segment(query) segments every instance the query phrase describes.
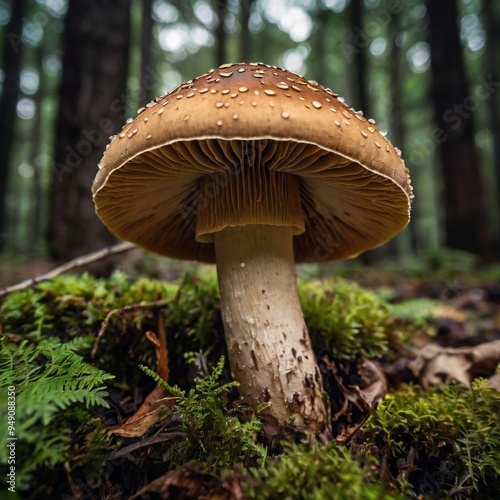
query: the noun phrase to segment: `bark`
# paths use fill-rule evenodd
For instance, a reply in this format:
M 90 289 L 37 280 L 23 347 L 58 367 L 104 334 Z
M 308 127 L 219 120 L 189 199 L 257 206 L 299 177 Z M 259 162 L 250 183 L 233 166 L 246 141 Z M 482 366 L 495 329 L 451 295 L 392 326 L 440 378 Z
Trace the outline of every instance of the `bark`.
M 240 61 L 245 62 L 252 62 L 252 50 L 251 37 L 249 27 L 249 22 L 253 4 L 254 4 L 254 0 L 243 0 L 240 2 L 241 16 L 241 22 L 240 45 Z
M 500 255 L 500 234 L 498 221 L 500 221 L 500 100 L 498 94 L 498 90 L 493 90 L 488 93 L 487 103 L 488 115 L 488 125 L 491 133 L 493 144 L 493 161 L 494 189 L 496 204 L 494 208 L 496 212 L 496 222 L 497 231 L 495 237 L 496 251 L 496 255 Z M 494 7 L 492 0 L 484 0 L 483 6 L 484 12 L 484 20 L 487 37 L 487 45 L 485 55 L 485 77 L 490 79 L 494 82 L 500 82 L 500 71 L 498 70 L 500 47 L 500 32 L 497 25 L 500 21 L 499 10 Z
M 142 7 L 141 32 L 141 63 L 140 61 L 141 71 L 140 83 L 141 89 L 141 100 L 144 93 L 144 102 L 148 102 L 156 97 L 155 90 L 149 83 L 152 66 L 153 24 L 154 26 L 152 15 L 152 0 L 142 0 Z
M 444 196 L 446 244 L 448 248 L 464 250 L 484 257 L 488 255 L 489 230 L 484 202 L 480 163 L 474 140 L 474 96 L 470 91 L 466 77 L 458 24 L 457 1 L 440 2 L 427 0 L 427 5 L 429 20 L 429 40 L 431 49 L 432 95 L 437 129 L 434 134 L 440 156 L 444 187 Z
M 218 19 L 218 24 L 215 30 L 216 45 L 215 54 L 216 61 L 216 65 L 219 66 L 228 62 L 226 59 L 227 55 L 227 33 L 225 29 L 225 19 L 228 9 L 228 0 L 217 0 L 215 6 L 216 12 Z
M 97 167 L 110 135 L 117 133 L 126 118 L 126 83 L 128 68 L 130 17 L 130 0 L 117 0 L 111 3 L 100 0 L 72 0 L 69 4 L 65 27 L 63 69 L 60 87 L 60 107 L 56 127 L 56 140 L 49 228 L 49 247 L 52 257 L 67 260 L 110 244 L 114 238 L 96 216 L 90 191 Z
M 11 2 L 12 6 L 11 18 L 6 28 L 7 37 L 4 41 L 2 65 L 4 73 L 3 89 L 0 101 L 0 215 L 0 252 L 4 247 L 8 236 L 6 232 L 6 197 L 9 180 L 9 170 L 14 132 L 14 124 L 16 116 L 16 107 L 18 98 L 21 66 L 21 57 L 23 50 L 22 31 L 24 11 L 26 4 L 25 0 L 16 0 Z
M 351 104 L 357 109 L 361 109 L 367 116 L 371 116 L 371 111 L 370 100 L 368 94 L 368 67 L 367 52 L 369 48 L 369 43 L 365 39 L 366 36 L 360 36 L 360 32 L 364 34 L 364 9 L 363 0 L 351 0 L 350 5 L 350 26 L 353 39 L 352 63 L 350 66 L 352 72 L 353 88 L 354 96 Z

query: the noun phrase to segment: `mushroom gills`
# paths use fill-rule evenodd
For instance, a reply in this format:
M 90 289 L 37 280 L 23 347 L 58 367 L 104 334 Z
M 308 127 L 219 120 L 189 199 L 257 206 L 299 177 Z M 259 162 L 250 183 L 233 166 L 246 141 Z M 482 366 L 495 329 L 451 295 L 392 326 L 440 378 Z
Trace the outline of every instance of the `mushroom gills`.
M 261 155 L 269 141 L 239 141 L 238 162 L 229 162 L 225 171 L 203 176 L 199 188 L 199 197 L 204 201 L 198 208 L 196 227 L 196 240 L 201 243 L 213 243 L 213 234 L 227 227 L 244 226 L 250 224 L 265 224 L 273 226 L 289 226 L 293 228 L 293 234 L 302 234 L 305 229 L 304 219 L 300 198 L 300 181 L 298 176 L 276 171 Z

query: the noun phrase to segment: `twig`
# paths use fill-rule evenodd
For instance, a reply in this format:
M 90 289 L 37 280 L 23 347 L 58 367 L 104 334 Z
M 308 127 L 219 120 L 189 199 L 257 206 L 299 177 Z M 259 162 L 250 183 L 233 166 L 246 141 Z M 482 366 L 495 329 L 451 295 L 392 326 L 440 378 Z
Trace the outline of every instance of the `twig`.
M 163 442 L 181 438 L 186 439 L 186 434 L 182 432 L 170 432 L 165 434 L 154 435 L 150 437 L 137 442 L 127 446 L 119 450 L 112 452 L 105 456 L 105 460 L 112 460 L 129 454 L 135 451 L 144 447 L 151 446 L 155 444 Z
M 165 319 L 162 309 L 158 313 L 158 336 L 153 332 L 146 332 L 147 337 L 155 346 L 157 361 L 157 373 L 164 381 L 168 382 L 169 378 L 168 348 L 167 343 L 167 335 L 165 323 Z
M 83 267 L 108 257 L 114 255 L 128 251 L 137 247 L 133 244 L 128 242 L 123 242 L 118 244 L 110 246 L 83 256 L 73 259 L 58 267 L 46 273 L 0 290 L 0 298 L 2 298 L 10 293 L 28 288 L 36 285 L 43 281 L 51 279 L 59 275 L 75 269 Z
M 95 339 L 91 353 L 91 359 L 93 359 L 97 351 L 98 346 L 99 342 L 105 331 L 111 319 L 114 315 L 119 313 L 126 312 L 143 308 L 148 308 L 161 307 L 170 303 L 177 298 L 175 297 L 168 299 L 162 299 L 154 301 L 143 301 L 139 303 L 135 304 L 128 305 L 120 308 L 114 309 L 108 312 Z

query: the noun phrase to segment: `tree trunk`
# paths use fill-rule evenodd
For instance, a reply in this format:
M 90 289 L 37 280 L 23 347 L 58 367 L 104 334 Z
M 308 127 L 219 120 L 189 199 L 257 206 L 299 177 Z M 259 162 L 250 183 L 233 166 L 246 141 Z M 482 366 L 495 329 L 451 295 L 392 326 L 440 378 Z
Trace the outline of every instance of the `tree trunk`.
M 215 4 L 216 13 L 218 18 L 218 24 L 215 30 L 216 46 L 216 52 L 215 56 L 216 60 L 216 65 L 219 66 L 228 62 L 226 59 L 227 53 L 226 54 L 227 37 L 227 33 L 225 29 L 225 20 L 228 9 L 228 0 L 218 0 Z
M 41 237 L 41 232 L 43 217 L 43 205 L 42 165 L 40 160 L 39 153 L 43 147 L 43 125 L 45 118 L 43 102 L 45 97 L 46 91 L 47 78 L 44 73 L 43 67 L 46 45 L 42 43 L 36 50 L 36 68 L 40 77 L 38 90 L 34 97 L 36 109 L 33 126 L 31 130 L 31 141 L 30 163 L 34 170 L 30 195 L 31 199 L 29 226 L 31 230 L 27 239 L 28 248 L 24 249 L 29 255 L 33 256 L 37 254 Z
M 21 55 L 23 47 L 23 42 L 21 38 L 25 5 L 25 0 L 14 0 L 12 4 L 12 12 L 10 21 L 6 29 L 7 36 L 4 42 L 2 63 L 4 74 L 3 89 L 0 104 L 0 226 L 0 252 L 4 247 L 8 236 L 5 232 L 6 224 L 6 197 L 9 178 L 9 169 L 14 131 L 14 124 L 16 116 L 16 108 L 19 92 L 19 88 L 21 64 Z
M 496 205 L 493 209 L 495 213 L 494 221 L 497 222 L 492 226 L 498 228 L 495 235 L 496 255 L 500 255 L 500 145 L 500 100 L 498 95 L 498 91 L 495 89 L 489 91 L 487 100 L 488 116 L 488 123 L 492 138 L 493 144 L 493 156 L 494 198 L 496 201 Z M 492 0 L 484 0 L 483 6 L 484 12 L 484 20 L 487 37 L 487 45 L 485 55 L 485 75 L 493 82 L 500 82 L 500 72 L 497 65 L 500 64 L 500 33 L 498 29 L 498 23 L 500 22 L 499 9 L 494 6 Z
M 245 62 L 252 62 L 252 48 L 250 32 L 249 28 L 249 24 L 250 16 L 254 0 L 243 0 L 240 2 L 241 16 L 240 53 L 240 61 Z
M 150 75 L 152 68 L 152 53 L 153 35 L 152 0 L 142 0 L 141 38 L 141 62 L 140 60 L 141 74 L 140 78 L 141 96 L 144 92 L 144 102 L 154 99 L 156 96 L 155 89 L 151 84 L 150 80 L 151 76 Z
M 125 94 L 128 65 L 130 18 L 130 0 L 117 0 L 111 3 L 100 0 L 72 0 L 69 4 L 65 27 L 63 69 L 60 87 L 60 107 L 56 127 L 56 140 L 49 228 L 49 248 L 52 257 L 67 260 L 95 250 L 113 242 L 114 238 L 96 216 L 90 190 L 97 167 L 110 135 L 117 133 L 126 118 Z
M 327 49 L 327 42 L 331 35 L 331 27 L 329 26 L 330 10 L 318 5 L 313 13 L 313 20 L 315 27 L 313 34 L 311 38 L 312 52 L 309 63 L 312 71 L 309 72 L 315 80 L 328 86 L 328 72 Z
M 362 38 L 359 34 L 364 32 L 364 9 L 363 0 L 351 0 L 350 5 L 350 27 L 353 38 L 352 64 L 350 64 L 352 75 L 354 94 L 352 104 L 356 109 L 361 109 L 366 116 L 371 117 L 371 111 L 370 100 L 368 96 L 368 67 L 367 52 L 369 49 L 369 43 Z
M 368 86 L 368 64 L 367 53 L 370 44 L 364 29 L 364 8 L 363 0 L 351 0 L 348 13 L 350 30 L 352 37 L 350 57 L 351 59 L 349 66 L 352 92 L 352 99 L 350 103 L 354 108 L 362 111 L 368 118 L 372 118 Z M 382 247 L 365 252 L 360 256 L 360 260 L 366 265 L 373 265 L 377 262 L 387 257 L 389 252 L 389 244 Z
M 489 231 L 484 203 L 479 159 L 474 140 L 474 119 L 473 112 L 476 107 L 476 96 L 470 93 L 465 70 L 458 24 L 457 1 L 453 0 L 442 2 L 427 0 L 427 5 L 429 20 L 429 40 L 431 49 L 432 95 L 437 129 L 434 133 L 434 139 L 439 145 L 444 187 L 444 197 L 446 244 L 449 248 L 464 250 L 484 257 L 488 254 Z
M 390 50 L 389 61 L 389 76 L 391 84 L 389 90 L 390 94 L 389 123 L 389 127 L 391 135 L 391 142 L 403 151 L 403 158 L 405 155 L 405 131 L 404 114 L 402 106 L 402 98 L 403 80 L 401 60 L 401 50 L 397 43 L 398 35 L 402 32 L 401 25 L 401 14 L 395 11 L 392 16 L 392 20 L 388 28 L 388 37 L 390 41 L 389 50 Z M 396 254 L 400 257 L 406 257 L 411 254 L 412 248 L 416 248 L 415 228 L 415 224 L 410 224 L 407 229 L 395 237 L 387 246 L 393 249 Z M 412 209 L 415 210 L 415 203 Z

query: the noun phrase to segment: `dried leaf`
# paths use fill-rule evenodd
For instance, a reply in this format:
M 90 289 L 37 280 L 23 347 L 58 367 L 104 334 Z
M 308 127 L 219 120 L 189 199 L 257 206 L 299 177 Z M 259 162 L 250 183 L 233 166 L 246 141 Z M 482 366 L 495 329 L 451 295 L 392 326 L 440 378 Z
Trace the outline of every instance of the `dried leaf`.
M 161 386 L 157 386 L 146 398 L 137 412 L 120 425 L 110 430 L 113 434 L 128 438 L 135 437 L 140 437 L 147 433 L 153 426 L 164 418 L 166 413 L 170 413 L 175 403 L 175 398 L 168 398 L 170 395 L 166 389 Z M 168 381 L 169 373 L 168 359 L 167 336 L 163 312 L 159 310 L 158 317 L 158 336 L 153 332 L 150 331 L 146 332 L 146 336 L 155 346 L 155 351 L 157 359 L 158 370 L 158 374 L 163 380 Z
M 444 348 L 435 344 L 428 344 L 421 350 L 417 358 L 407 363 L 409 368 L 424 388 L 438 384 L 445 384 L 454 379 L 466 385 L 470 385 L 471 381 L 477 377 L 492 377 L 500 360 L 500 340 L 491 341 L 473 347 L 455 348 Z
M 211 500 L 241 500 L 244 498 L 240 487 L 236 481 L 226 480 L 222 480 L 216 476 L 207 472 L 196 466 L 185 465 L 165 474 L 140 490 L 135 495 L 131 497 L 131 500 L 143 500 L 160 498 L 165 499 L 186 500 L 190 499 Z
M 332 402 L 332 422 L 337 441 L 344 442 L 350 438 L 361 426 L 375 409 L 377 404 L 387 393 L 387 383 L 385 375 L 379 364 L 366 358 L 359 358 L 354 367 L 350 367 L 349 373 L 341 368 L 338 364 L 324 356 L 323 362 L 327 372 L 325 378 Z
M 175 398 L 168 398 L 169 394 L 165 388 L 158 386 L 148 395 L 139 409 L 130 417 L 118 426 L 108 429 L 113 434 L 128 438 L 136 437 L 140 437 L 147 433 L 153 426 L 165 418 L 166 414 L 170 413 L 175 403 Z

